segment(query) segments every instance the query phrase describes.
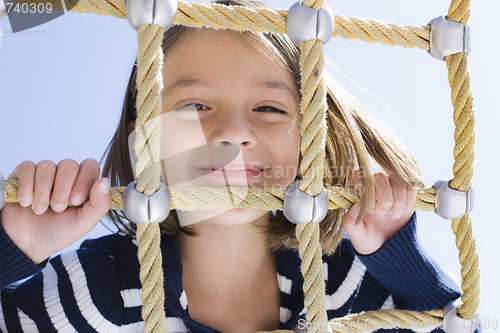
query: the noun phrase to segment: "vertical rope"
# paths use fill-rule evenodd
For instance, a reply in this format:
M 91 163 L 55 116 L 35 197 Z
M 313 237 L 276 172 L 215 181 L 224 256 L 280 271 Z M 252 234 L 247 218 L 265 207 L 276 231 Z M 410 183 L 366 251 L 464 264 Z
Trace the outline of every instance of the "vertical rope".
M 324 0 L 302 0 L 301 3 L 302 5 L 310 7 L 316 10 L 320 10 L 321 8 L 325 7 L 326 1 Z
M 302 137 L 300 149 L 303 157 L 300 167 L 302 179 L 299 185 L 300 190 L 312 196 L 316 196 L 321 192 L 323 184 L 326 129 L 326 89 L 321 76 L 324 64 L 323 45 L 322 41 L 316 39 L 300 43 L 301 88 L 302 92 L 301 109 L 303 113 L 303 118 L 301 126 Z M 301 271 L 304 278 L 303 289 L 305 296 L 306 320 L 312 323 L 310 332 L 327 332 L 328 327 L 325 300 L 325 285 L 322 261 L 322 250 L 319 238 L 319 223 L 310 223 L 296 226 L 296 236 L 299 243 L 299 254 L 302 260 Z M 324 0 L 304 0 L 302 4 L 318 10 L 324 6 Z
M 467 68 L 467 56 L 464 52 L 446 57 L 446 63 L 448 70 L 448 78 L 451 89 L 451 96 L 454 109 L 453 117 L 456 129 L 454 135 L 455 145 L 453 153 L 455 161 L 453 167 L 454 178 L 450 182 L 450 187 L 462 191 L 466 191 L 470 188 L 473 172 L 475 129 L 474 131 L 475 120 L 473 108 L 473 98 L 470 89 L 470 78 Z M 452 230 L 456 237 L 456 245 L 459 251 L 459 260 L 462 266 L 461 275 L 463 281 L 461 286 L 463 293 L 461 297 L 463 304 L 456 310 L 459 316 L 466 319 L 473 319 L 478 311 L 480 287 L 479 259 L 477 254 L 470 215 L 466 214 L 460 218 L 452 219 Z M 471 0 L 452 0 L 446 19 L 466 24 L 470 15 L 470 6 Z
M 163 28 L 150 24 L 138 27 L 138 54 L 137 61 L 138 65 L 137 80 L 138 93 L 137 98 L 137 117 L 136 124 L 137 138 L 135 144 L 135 148 L 138 159 L 136 166 L 137 183 L 135 189 L 147 195 L 154 194 L 159 187 L 160 177 L 160 133 L 161 93 L 163 86 L 162 74 L 163 54 L 161 47 L 163 35 Z M 159 224 L 137 224 L 137 238 L 139 245 L 138 256 L 140 264 L 140 278 L 142 285 L 142 318 L 146 322 L 144 332 L 166 332 L 164 306 L 164 297 L 162 259 L 160 247 L 160 235 Z

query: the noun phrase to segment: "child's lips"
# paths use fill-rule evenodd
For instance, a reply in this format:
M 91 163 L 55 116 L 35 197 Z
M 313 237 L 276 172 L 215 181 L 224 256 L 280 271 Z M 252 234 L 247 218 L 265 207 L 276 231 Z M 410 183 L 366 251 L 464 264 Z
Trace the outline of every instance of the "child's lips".
M 237 166 L 225 166 L 220 168 L 214 167 L 215 168 L 209 167 L 197 167 L 196 169 L 207 175 L 210 175 L 215 177 L 234 178 L 252 178 L 259 177 L 263 173 L 264 169 L 257 168 L 253 167 Z
M 261 175 L 262 172 L 257 170 L 232 170 L 218 169 L 216 170 L 207 170 L 207 174 L 213 175 L 214 177 L 235 178 L 255 178 Z
M 209 182 L 213 186 L 241 186 L 245 187 L 250 186 L 254 183 L 254 181 L 262 177 L 266 168 L 259 164 L 253 163 L 255 164 L 229 164 L 218 167 L 219 166 L 198 166 L 194 168 L 198 174 Z

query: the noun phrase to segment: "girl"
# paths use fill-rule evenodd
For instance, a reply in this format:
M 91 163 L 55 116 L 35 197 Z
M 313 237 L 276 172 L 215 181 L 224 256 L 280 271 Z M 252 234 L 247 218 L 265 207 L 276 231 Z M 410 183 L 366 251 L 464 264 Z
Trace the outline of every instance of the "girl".
M 165 182 L 170 186 L 227 186 L 284 187 L 296 178 L 300 157 L 300 104 L 298 50 L 284 35 L 195 29 L 176 26 L 165 33 L 163 45 L 165 57 L 164 68 L 162 161 Z M 0 331 L 18 331 L 109 332 L 121 330 L 134 332 L 142 330 L 139 266 L 133 225 L 128 224 L 120 213 L 110 212 L 111 216 L 124 232 L 85 242 L 78 251 L 47 259 L 92 229 L 111 207 L 107 178 L 99 179 L 99 167 L 96 161 L 86 160 L 79 165 L 75 161 L 65 160 L 56 165 L 49 161 L 21 163 L 8 178 L 19 179 L 19 205 L 7 205 L 1 210 L 0 246 L 2 257 L 0 261 Z M 361 193 L 361 204 L 356 204 L 346 213 L 339 210 L 330 212 L 321 223 L 321 231 L 328 317 L 333 318 L 352 313 L 390 307 L 420 310 L 440 308 L 459 296 L 456 287 L 419 248 L 415 233 L 416 216 L 411 212 L 416 196 L 416 187 L 422 185 L 417 165 L 401 143 L 377 129 L 359 109 L 331 86 L 328 95 L 328 128 L 325 185 L 351 185 Z M 166 322 L 168 332 L 249 332 L 260 330 L 304 328 L 304 299 L 294 226 L 279 212 L 232 209 L 225 211 L 173 211 L 163 224 L 162 251 L 163 258 Z M 134 66 L 126 94 L 120 124 L 109 147 L 103 174 L 110 178 L 111 185 L 127 185 L 133 178 L 127 141 L 134 128 L 136 88 L 136 70 Z M 370 161 L 379 164 L 385 173 L 369 174 Z M 247 1 L 220 1 L 227 5 L 261 6 Z M 80 208 L 68 207 L 68 202 L 80 206 L 88 194 L 91 199 Z M 349 238 L 342 239 L 344 228 Z

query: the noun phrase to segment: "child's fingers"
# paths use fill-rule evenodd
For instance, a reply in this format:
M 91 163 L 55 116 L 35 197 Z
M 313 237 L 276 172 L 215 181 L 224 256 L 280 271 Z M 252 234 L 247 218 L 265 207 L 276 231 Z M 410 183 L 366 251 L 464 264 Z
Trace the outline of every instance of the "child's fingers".
M 36 164 L 31 161 L 25 161 L 20 163 L 8 177 L 8 178 L 13 179 L 18 179 L 19 183 L 18 193 L 19 203 L 22 207 L 28 207 L 32 204 L 35 179 Z
M 396 220 L 399 219 L 404 212 L 406 207 L 407 199 L 407 188 L 404 184 L 393 178 L 389 177 L 389 182 L 392 187 L 393 197 L 393 204 L 390 210 L 391 217 Z
M 375 212 L 380 215 L 388 214 L 389 211 L 393 205 L 393 193 L 392 188 L 386 175 L 382 173 L 377 173 L 372 177 L 374 178 L 375 196 L 376 203 L 375 204 Z
M 50 201 L 50 197 L 52 190 L 54 182 L 57 167 L 54 162 L 45 160 L 38 163 L 36 167 L 35 175 L 34 190 L 33 198 L 32 207 L 33 212 L 38 215 L 41 215 L 45 213 L 49 205 Z
M 98 162 L 93 159 L 86 159 L 81 163 L 79 171 L 71 191 L 70 198 L 70 203 L 74 205 L 80 205 L 84 201 L 88 194 L 92 186 L 99 177 L 100 168 Z
M 107 178 L 103 178 L 96 181 L 91 188 L 90 193 L 90 200 L 81 208 L 77 222 L 80 227 L 84 228 L 87 233 L 89 231 L 104 217 L 111 207 L 111 198 L 109 192 L 109 186 Z
M 56 212 L 60 212 L 64 211 L 67 207 L 69 202 L 69 198 L 73 185 L 78 174 L 80 168 L 79 164 L 75 161 L 70 159 L 67 159 L 60 161 L 57 167 L 57 171 L 51 197 L 51 206 L 52 210 Z

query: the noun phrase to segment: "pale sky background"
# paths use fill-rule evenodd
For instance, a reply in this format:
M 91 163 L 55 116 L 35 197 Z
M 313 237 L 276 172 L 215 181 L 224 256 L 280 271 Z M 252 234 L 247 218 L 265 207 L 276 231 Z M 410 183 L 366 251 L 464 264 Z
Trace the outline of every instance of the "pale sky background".
M 0 44 L 0 99 L 2 103 L 0 114 L 0 173 L 6 176 L 23 160 L 39 161 L 47 159 L 57 162 L 65 158 L 73 158 L 80 162 L 89 157 L 100 159 L 117 126 L 127 82 L 137 50 L 136 33 L 125 20 L 88 14 L 68 13 L 53 21 L 29 30 L 13 34 L 6 18 L 0 21 L 3 34 Z M 408 49 L 334 38 L 326 47 L 327 55 L 339 69 L 332 74 L 351 92 L 372 108 L 396 132 L 415 154 L 423 170 L 426 183 L 429 187 L 435 180 L 451 178 L 453 137 L 452 111 L 445 63 L 434 59 L 421 49 Z M 500 161 L 498 153 L 500 115 L 499 88 L 500 67 L 497 61 L 500 48 L 494 31 L 497 27 L 495 14 L 500 12 L 500 2 L 496 0 L 473 1 L 472 24 L 472 53 L 469 60 L 476 115 L 475 209 L 472 215 L 481 268 L 481 302 L 480 313 L 486 327 L 494 333 L 493 320 L 500 321 L 499 289 L 496 285 L 500 251 L 498 236 L 500 232 L 496 208 L 500 199 L 495 183 Z M 442 0 L 403 1 L 399 0 L 328 1 L 336 13 L 378 19 L 403 25 L 423 26 L 434 17 L 446 14 L 449 2 Z M 460 275 L 458 256 L 449 222 L 430 212 L 419 212 L 419 237 L 426 251 L 447 271 Z M 266 1 L 280 8 L 289 8 L 293 1 Z M 86 237 L 95 237 L 107 231 L 101 226 Z M 341 71 L 357 84 L 351 82 L 341 75 Z

